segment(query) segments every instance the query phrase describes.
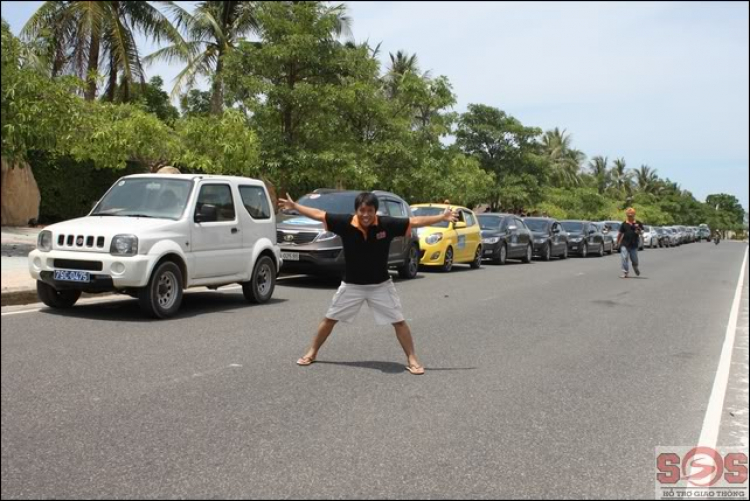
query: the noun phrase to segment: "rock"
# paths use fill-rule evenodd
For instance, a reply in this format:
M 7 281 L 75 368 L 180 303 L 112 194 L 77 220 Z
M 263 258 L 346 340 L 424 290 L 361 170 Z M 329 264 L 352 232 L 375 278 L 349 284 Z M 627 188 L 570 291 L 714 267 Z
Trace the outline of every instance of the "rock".
M 164 166 L 157 171 L 157 174 L 181 174 L 181 172 L 176 168 L 172 166 Z
M 1 161 L 1 180 L 0 207 L 1 213 L 0 217 L 2 226 L 26 226 L 29 220 L 38 220 L 41 197 L 39 189 L 30 166 L 24 163 L 12 164 L 4 158 Z

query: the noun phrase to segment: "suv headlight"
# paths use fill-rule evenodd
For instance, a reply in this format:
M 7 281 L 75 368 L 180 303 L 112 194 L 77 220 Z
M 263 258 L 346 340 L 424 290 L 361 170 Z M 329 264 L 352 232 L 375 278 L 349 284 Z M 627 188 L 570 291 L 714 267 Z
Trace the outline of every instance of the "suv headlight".
M 425 238 L 425 242 L 430 245 L 436 244 L 437 243 L 442 240 L 444 234 L 440 233 L 435 233 L 430 235 Z
M 124 255 L 122 256 L 135 255 L 138 253 L 138 238 L 134 235 L 116 235 L 112 240 L 110 248 L 110 253 L 114 255 Z
M 39 233 L 37 241 L 37 249 L 44 252 L 49 252 L 52 247 L 52 232 L 48 230 L 44 230 Z
M 337 237 L 337 234 L 327 231 L 321 233 L 316 237 L 315 241 L 318 242 L 331 240 Z
M 576 243 L 579 242 L 580 242 L 584 239 L 581 237 L 575 237 L 571 238 L 571 241 Z
M 496 244 L 501 239 L 498 237 L 488 237 L 490 238 L 486 238 L 482 239 L 482 243 L 485 244 Z

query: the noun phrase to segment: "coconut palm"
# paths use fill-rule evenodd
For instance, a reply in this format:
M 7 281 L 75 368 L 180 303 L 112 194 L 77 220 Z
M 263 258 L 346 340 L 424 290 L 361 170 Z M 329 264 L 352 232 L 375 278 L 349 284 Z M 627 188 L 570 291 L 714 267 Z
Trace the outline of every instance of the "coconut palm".
M 614 160 L 612 169 L 610 171 L 610 177 L 612 185 L 618 192 L 630 194 L 632 186 L 632 174 L 627 171 L 625 159 L 620 158 L 615 160 Z
M 639 190 L 644 192 L 651 193 L 655 190 L 658 181 L 658 177 L 655 169 L 653 169 L 647 165 L 642 165 L 639 169 L 634 171 L 635 175 L 636 184 Z
M 169 21 L 157 8 L 146 2 L 136 1 L 48 1 L 43 4 L 28 21 L 22 31 L 22 36 L 29 40 L 46 39 L 46 55 L 51 62 L 50 75 L 56 76 L 62 73 L 73 73 L 86 80 L 85 98 L 92 101 L 96 96 L 100 61 L 107 61 L 108 84 L 105 94 L 107 99 L 113 100 L 118 75 L 127 94 L 128 87 L 137 82 L 145 83 L 145 76 L 135 39 L 137 33 L 143 33 L 148 38 L 158 42 L 165 40 L 180 41 L 179 33 Z M 156 2 L 171 8 L 174 2 Z
M 595 180 L 598 192 L 603 195 L 609 185 L 610 177 L 610 173 L 608 167 L 608 161 L 607 157 L 597 156 L 590 161 L 589 166 L 592 175 Z
M 542 138 L 542 148 L 549 160 L 552 170 L 552 179 L 553 183 L 559 186 L 578 186 L 580 183 L 580 166 L 585 160 L 585 156 L 582 152 L 571 147 L 572 138 L 570 134 L 566 134 L 566 130 L 560 131 L 558 127 L 553 130 L 545 132 Z

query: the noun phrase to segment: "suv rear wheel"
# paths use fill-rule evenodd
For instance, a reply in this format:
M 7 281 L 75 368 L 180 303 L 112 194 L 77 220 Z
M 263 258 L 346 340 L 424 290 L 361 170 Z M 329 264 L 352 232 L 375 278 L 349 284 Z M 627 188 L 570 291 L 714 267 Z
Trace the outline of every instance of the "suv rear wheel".
M 255 265 L 252 276 L 251 281 L 242 283 L 243 293 L 246 299 L 250 302 L 256 304 L 262 304 L 267 302 L 271 297 L 275 288 L 276 276 L 275 266 L 273 261 L 269 256 L 265 255 L 259 258 Z

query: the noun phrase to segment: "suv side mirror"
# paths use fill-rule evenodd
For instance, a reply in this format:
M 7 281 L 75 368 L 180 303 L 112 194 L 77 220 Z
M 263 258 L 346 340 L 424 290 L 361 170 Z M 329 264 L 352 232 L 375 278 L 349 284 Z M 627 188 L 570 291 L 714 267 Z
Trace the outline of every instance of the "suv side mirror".
M 508 232 L 509 231 L 516 231 L 518 229 L 516 225 L 511 225 L 507 227 Z
M 218 215 L 216 206 L 211 204 L 203 204 L 199 212 L 195 216 L 195 222 L 199 223 L 210 222 L 216 222 L 218 219 Z
M 459 229 L 466 228 L 467 226 L 465 222 L 456 222 L 454 223 L 453 224 L 453 229 Z
M 589 229 L 589 232 L 587 233 L 591 234 L 595 234 L 596 232 L 596 230 L 594 229 Z

